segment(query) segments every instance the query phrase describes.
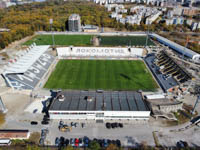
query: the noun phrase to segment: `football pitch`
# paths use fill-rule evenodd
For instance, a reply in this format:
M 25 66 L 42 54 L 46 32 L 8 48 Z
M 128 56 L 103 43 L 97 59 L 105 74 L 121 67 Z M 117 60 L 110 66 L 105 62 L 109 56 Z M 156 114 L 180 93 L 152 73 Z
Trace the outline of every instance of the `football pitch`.
M 66 46 L 71 46 L 69 45 L 78 46 L 87 46 L 92 45 L 91 43 L 92 35 L 54 35 L 54 37 L 55 45 Z M 31 45 L 34 41 L 36 44 L 37 45 L 53 45 L 52 35 L 38 35 L 36 36 L 32 39 L 24 43 L 24 45 Z
M 145 46 L 146 42 L 146 36 L 99 36 L 100 44 L 100 46 Z M 94 35 L 69 35 L 55 34 L 54 37 L 55 45 L 60 46 L 93 46 L 92 39 Z M 36 44 L 37 45 L 53 45 L 52 35 L 37 35 L 32 39 L 24 43 L 24 45 L 31 45 L 34 41 Z M 148 45 L 155 45 L 149 38 L 148 40 Z
M 139 60 L 130 61 L 128 60 L 60 60 L 57 65 L 55 69 L 50 76 L 44 87 L 50 89 L 69 89 L 86 90 L 91 89 L 118 90 L 135 90 L 154 91 L 158 86 L 143 62 Z
M 100 45 L 105 46 L 145 46 L 146 42 L 146 36 L 100 36 Z M 149 38 L 147 44 L 148 45 L 155 45 Z

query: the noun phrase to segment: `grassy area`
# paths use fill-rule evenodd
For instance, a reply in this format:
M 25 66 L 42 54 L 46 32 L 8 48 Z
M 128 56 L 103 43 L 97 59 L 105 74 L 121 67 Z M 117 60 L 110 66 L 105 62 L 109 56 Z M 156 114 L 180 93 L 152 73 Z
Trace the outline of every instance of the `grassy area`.
M 76 46 L 87 46 L 91 45 L 91 41 L 92 35 L 54 35 L 55 43 L 55 45 L 67 46 L 71 45 Z M 24 45 L 30 45 L 34 42 L 38 45 L 52 45 L 53 41 L 52 43 L 52 35 L 38 35 L 36 36 L 32 39 L 24 43 Z
M 131 46 L 129 45 L 134 46 L 144 46 L 146 43 L 146 36 L 100 36 L 100 45 L 105 46 L 129 46 L 127 45 Z M 148 43 L 148 45 L 155 45 L 149 38 Z
M 190 120 L 192 120 L 190 119 L 194 117 L 198 114 L 196 113 L 193 115 L 189 112 L 185 110 L 179 110 L 178 112 L 174 112 L 175 117 L 177 118 L 178 124 L 182 124 L 189 121 Z
M 146 36 L 100 36 L 100 46 L 126 46 L 130 45 L 135 46 L 144 46 L 146 42 Z M 55 45 L 66 46 L 72 45 L 75 46 L 92 46 L 91 40 L 93 36 L 94 35 L 54 35 L 55 43 Z M 32 39 L 24 43 L 24 45 L 29 45 L 33 43 L 34 42 L 38 45 L 52 45 L 52 35 L 37 35 Z M 149 38 L 148 43 L 148 45 L 155 45 Z
M 5 122 L 5 114 L 4 114 L 0 112 L 0 126 L 4 124 Z
M 123 60 L 60 60 L 57 65 L 55 69 L 49 78 L 46 84 L 45 83 L 45 88 L 54 89 L 95 89 L 118 90 L 139 90 L 139 89 L 151 91 L 155 90 L 158 86 L 147 69 L 144 63 L 139 60 L 135 61 Z

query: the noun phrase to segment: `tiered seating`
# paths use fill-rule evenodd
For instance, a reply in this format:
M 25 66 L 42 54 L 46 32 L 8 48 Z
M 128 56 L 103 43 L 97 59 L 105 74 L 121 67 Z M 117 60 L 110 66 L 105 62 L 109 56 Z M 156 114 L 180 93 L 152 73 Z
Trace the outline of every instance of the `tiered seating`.
M 176 63 L 172 58 L 168 56 L 166 52 L 162 51 L 157 55 L 157 58 L 158 60 L 156 64 L 161 67 L 162 66 L 164 66 L 164 68 L 160 71 L 164 74 L 169 74 L 173 76 L 178 82 L 182 83 L 187 81 L 191 79 L 192 78 L 190 74 L 188 73 L 182 68 L 177 64 Z
M 12 63 L 11 62 L 7 68 L 6 66 L 3 75 L 7 82 L 8 86 L 12 87 L 16 89 L 33 89 L 38 83 L 48 69 L 51 64 L 55 58 L 46 52 L 49 47 L 50 46 L 39 46 L 33 45 L 25 52 L 20 54 L 19 58 Z

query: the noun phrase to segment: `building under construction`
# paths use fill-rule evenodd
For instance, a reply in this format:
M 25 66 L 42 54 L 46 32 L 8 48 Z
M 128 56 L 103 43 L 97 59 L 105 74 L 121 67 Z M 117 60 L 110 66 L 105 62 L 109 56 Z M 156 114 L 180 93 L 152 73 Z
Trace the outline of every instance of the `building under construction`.
M 161 70 L 162 74 L 167 74 L 171 76 L 179 83 L 183 83 L 191 79 L 192 79 L 192 77 L 185 69 L 181 67 L 170 57 L 169 56 L 165 51 L 161 51 L 156 57 L 157 59 L 155 63 L 156 63 L 156 65 L 160 67 L 160 72 Z

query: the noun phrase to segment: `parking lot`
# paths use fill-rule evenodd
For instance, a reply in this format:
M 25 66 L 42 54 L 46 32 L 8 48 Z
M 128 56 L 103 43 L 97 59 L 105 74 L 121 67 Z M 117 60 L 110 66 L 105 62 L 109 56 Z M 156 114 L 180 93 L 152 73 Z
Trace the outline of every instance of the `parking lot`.
M 55 141 L 56 137 L 61 137 L 62 135 L 65 139 L 76 138 L 82 138 L 86 136 L 91 139 L 91 140 L 95 138 L 98 139 L 106 139 L 115 140 L 119 139 L 121 141 L 121 145 L 126 146 L 135 147 L 138 143 L 142 142 L 147 141 L 148 144 L 153 146 L 154 145 L 154 141 L 152 135 L 152 130 L 147 123 L 143 122 L 134 122 L 136 123 L 130 122 L 132 123 L 124 122 L 123 124 L 123 128 L 118 127 L 113 129 L 114 128 L 107 129 L 105 125 L 105 123 L 96 123 L 93 121 L 88 121 L 83 123 L 85 123 L 85 127 L 83 129 L 80 123 L 84 121 L 79 121 L 77 127 L 72 127 L 72 128 L 71 132 L 63 132 L 59 131 L 58 127 L 59 125 L 59 121 L 51 121 L 49 125 L 47 125 L 49 129 L 49 134 L 47 135 L 46 142 L 47 143 L 51 145 L 55 145 Z M 70 126 L 71 122 L 75 122 L 73 121 L 65 121 L 64 123 Z M 144 127 L 145 125 L 145 129 L 144 131 Z
M 33 111 L 23 111 L 25 110 L 34 104 L 36 100 L 30 101 L 30 99 L 26 96 L 18 94 L 14 94 L 15 99 L 11 99 L 10 96 L 14 96 L 10 93 L 2 97 L 8 110 L 6 118 L 6 122 L 2 128 L 11 129 L 27 129 L 31 132 L 40 132 L 41 134 L 41 129 L 48 128 L 49 132 L 45 136 L 44 144 L 51 145 L 55 145 L 55 141 L 56 137 L 60 138 L 62 135 L 66 139 L 70 140 L 72 138 L 82 138 L 86 136 L 92 140 L 95 138 L 98 139 L 106 139 L 115 140 L 119 139 L 122 146 L 130 147 L 134 147 L 138 145 L 138 143 L 142 143 L 144 142 L 148 144 L 153 146 L 155 145 L 152 133 L 154 131 L 158 131 L 158 138 L 161 145 L 168 145 L 175 146 L 177 141 L 182 140 L 187 141 L 190 146 L 200 145 L 199 135 L 200 131 L 197 127 L 176 133 L 168 132 L 173 129 L 178 129 L 184 127 L 184 125 L 182 126 L 167 127 L 163 127 L 156 121 L 150 118 L 150 122 L 140 121 L 117 121 L 119 120 L 107 121 L 110 122 L 114 122 L 123 123 L 123 128 L 118 127 L 113 129 L 107 129 L 105 125 L 106 121 L 103 123 L 96 123 L 96 120 L 91 121 L 87 120 L 63 120 L 65 124 L 70 126 L 71 122 L 77 122 L 78 124 L 76 128 L 73 127 L 70 132 L 61 132 L 58 128 L 60 120 L 50 120 L 48 125 L 43 125 L 41 123 L 44 115 L 39 111 L 35 112 Z M 188 95 L 183 99 L 186 103 L 194 105 L 196 98 Z M 36 121 L 39 123 L 36 125 L 31 125 L 31 121 Z M 85 123 L 85 128 L 81 128 L 81 123 Z M 200 109 L 200 105 L 197 105 L 198 113 Z M 21 107 L 15 107 L 12 105 L 20 106 Z M 33 108 L 29 110 L 34 110 Z M 9 108 L 12 106 L 12 109 Z

